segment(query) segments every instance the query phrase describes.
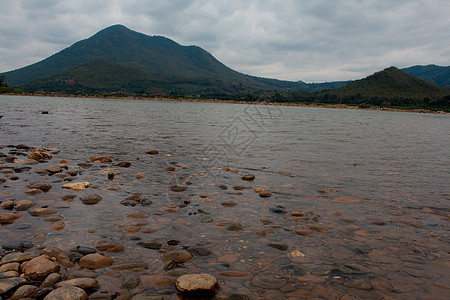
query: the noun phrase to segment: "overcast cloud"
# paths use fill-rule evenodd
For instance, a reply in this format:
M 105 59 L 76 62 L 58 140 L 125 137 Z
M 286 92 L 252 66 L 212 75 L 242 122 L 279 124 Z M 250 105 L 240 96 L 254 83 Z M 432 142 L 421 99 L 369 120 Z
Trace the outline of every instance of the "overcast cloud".
M 16 69 L 41 60 L 110 25 L 122 24 L 133 30 L 150 35 L 164 35 L 183 45 L 197 45 L 208 51 L 226 65 L 240 72 L 253 75 L 281 79 L 314 82 L 357 79 L 393 65 L 401 68 L 419 64 L 449 65 L 450 55 L 450 1 L 446 0 L 223 0 L 126 0 L 122 1 L 114 0 L 0 0 L 2 15 L 0 19 L 0 72 Z

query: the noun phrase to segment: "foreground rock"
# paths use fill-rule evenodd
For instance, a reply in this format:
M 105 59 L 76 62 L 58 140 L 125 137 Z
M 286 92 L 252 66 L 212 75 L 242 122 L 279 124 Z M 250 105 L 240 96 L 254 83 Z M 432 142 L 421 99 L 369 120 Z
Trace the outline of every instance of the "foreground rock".
M 86 292 L 82 289 L 77 287 L 62 287 L 53 291 L 47 295 L 44 299 L 45 300 L 87 300 L 88 296 Z
M 0 295 L 2 295 L 15 288 L 25 283 L 27 281 L 23 278 L 17 277 L 13 278 L 3 279 L 0 279 Z
M 56 263 L 48 259 L 46 255 L 41 255 L 25 263 L 22 268 L 22 272 L 24 273 L 25 277 L 33 280 L 37 280 L 44 279 L 48 275 L 54 272 L 59 272 L 59 265 Z
M 216 278 L 209 274 L 187 274 L 178 278 L 175 282 L 175 287 L 179 292 L 184 293 L 214 293 L 220 290 L 219 284 Z

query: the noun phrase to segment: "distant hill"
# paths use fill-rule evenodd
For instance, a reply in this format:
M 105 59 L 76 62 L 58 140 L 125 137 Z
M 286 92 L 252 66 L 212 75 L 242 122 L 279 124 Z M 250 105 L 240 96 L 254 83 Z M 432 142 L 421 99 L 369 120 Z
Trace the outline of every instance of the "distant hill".
M 354 81 L 343 87 L 328 92 L 329 95 L 333 95 L 339 97 L 352 97 L 371 98 L 375 97 L 389 99 L 399 98 L 408 99 L 420 99 L 434 97 L 442 97 L 450 94 L 450 90 L 436 85 L 414 76 L 410 75 L 403 71 L 395 67 L 390 67 L 367 77 L 366 78 Z
M 401 70 L 411 75 L 415 76 L 442 87 L 450 87 L 450 66 L 446 66 L 428 65 L 425 66 L 419 65 L 413 66 Z
M 78 42 L 67 48 L 39 62 L 20 69 L 4 73 L 7 82 L 10 86 L 21 87 L 26 91 L 36 91 L 40 90 L 69 92 L 77 88 L 82 91 L 97 92 L 108 91 L 143 92 L 147 91 L 223 93 L 243 93 L 256 90 L 293 89 L 307 89 L 308 84 L 262 78 L 242 74 L 229 68 L 217 60 L 208 52 L 197 46 L 183 46 L 167 38 L 160 36 L 149 36 L 131 30 L 121 25 L 115 25 L 102 30 L 89 38 Z

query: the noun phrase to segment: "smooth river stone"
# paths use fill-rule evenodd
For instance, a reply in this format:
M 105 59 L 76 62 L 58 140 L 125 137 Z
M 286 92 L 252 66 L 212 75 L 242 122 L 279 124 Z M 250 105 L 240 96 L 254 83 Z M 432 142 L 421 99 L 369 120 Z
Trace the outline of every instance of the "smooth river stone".
M 186 274 L 176 279 L 175 283 L 175 287 L 179 292 L 184 293 L 207 292 L 212 292 L 214 293 L 220 290 L 219 284 L 216 278 L 209 274 Z
M 91 269 L 95 269 L 111 265 L 114 261 L 113 259 L 107 256 L 101 254 L 95 253 L 93 254 L 89 254 L 81 258 L 79 262 L 80 266 Z
M 286 284 L 285 280 L 277 278 L 267 275 L 259 275 L 254 277 L 251 281 L 252 285 L 265 289 L 279 289 L 286 285 Z
M 86 189 L 88 187 L 91 185 L 89 182 L 76 182 L 74 183 L 68 183 L 63 185 L 62 187 L 66 189 L 69 189 L 77 191 Z
M 21 285 L 25 283 L 26 281 L 26 279 L 20 277 L 16 277 L 14 278 L 0 279 L 0 295 L 2 295 L 15 288 L 16 287 Z
M 45 300 L 87 300 L 88 296 L 86 292 L 82 289 L 77 287 L 61 287 L 49 293 L 44 299 Z
M 8 212 L 4 213 L 0 213 L 0 224 L 9 224 L 13 223 L 18 219 L 22 217 L 22 215 L 18 213 L 12 212 Z
M 192 259 L 193 255 L 189 252 L 185 250 L 174 250 L 176 251 L 165 252 L 163 256 L 164 260 L 169 261 L 174 261 L 178 263 L 181 263 L 186 262 Z
M 34 280 L 39 280 L 43 279 L 52 273 L 59 271 L 59 265 L 53 261 L 48 259 L 46 255 L 41 255 L 25 263 L 22 268 L 22 272 L 24 273 L 25 277 Z
M 99 287 L 98 281 L 92 278 L 73 278 L 75 279 L 71 279 L 59 282 L 55 284 L 55 288 L 58 288 L 67 286 L 78 287 L 84 289 L 82 290 L 94 289 Z

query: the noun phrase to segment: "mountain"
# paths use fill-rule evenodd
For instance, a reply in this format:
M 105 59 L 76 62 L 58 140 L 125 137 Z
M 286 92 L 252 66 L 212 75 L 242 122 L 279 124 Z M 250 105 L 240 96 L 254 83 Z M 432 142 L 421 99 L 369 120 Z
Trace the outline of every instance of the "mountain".
M 167 38 L 160 36 L 150 36 L 133 31 L 121 25 L 115 25 L 100 31 L 88 39 L 82 40 L 63 50 L 41 61 L 26 67 L 5 73 L 7 83 L 14 87 L 21 87 L 26 91 L 36 91 L 40 90 L 66 92 L 72 91 L 76 88 L 81 91 L 98 92 L 124 91 L 133 93 L 153 91 L 176 92 L 233 93 L 243 93 L 256 90 L 290 89 L 307 88 L 307 84 L 255 77 L 243 74 L 229 68 L 217 60 L 208 52 L 197 46 L 183 46 Z
M 415 76 L 442 87 L 450 87 L 450 66 L 446 66 L 428 65 L 425 66 L 419 65 L 414 66 L 402 69 L 405 72 L 411 75 Z
M 329 95 L 333 95 L 339 97 L 381 98 L 388 99 L 402 98 L 403 99 L 419 99 L 437 97 L 442 97 L 450 94 L 450 90 L 436 85 L 414 76 L 410 75 L 403 71 L 395 67 L 390 67 L 367 77 L 366 78 L 354 81 L 343 87 L 328 92 Z

